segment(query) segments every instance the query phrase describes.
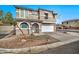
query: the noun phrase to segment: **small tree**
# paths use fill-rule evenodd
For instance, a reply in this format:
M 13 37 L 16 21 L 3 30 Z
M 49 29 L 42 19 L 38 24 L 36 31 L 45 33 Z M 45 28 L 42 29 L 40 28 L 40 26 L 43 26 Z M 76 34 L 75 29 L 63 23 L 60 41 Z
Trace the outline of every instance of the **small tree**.
M 13 17 L 11 13 L 9 12 L 7 12 L 4 17 L 3 23 L 7 23 L 14 26 L 13 33 L 15 36 L 16 32 L 16 26 L 17 26 L 25 38 L 25 36 L 23 32 L 19 27 L 17 24 L 17 22 L 13 20 Z M 2 13 L 1 14 L 2 16 Z
M 26 39 L 26 37 L 23 32 L 17 24 L 17 22 L 15 21 L 13 21 L 12 24 L 14 27 L 14 33 L 13 33 L 15 36 L 16 32 L 16 25 L 18 27 L 25 39 Z
M 4 21 L 2 22 L 10 24 L 11 25 L 12 25 L 13 19 L 12 14 L 9 12 L 8 12 L 5 14 Z
M 8 11 L 5 15 L 3 22 L 4 23 L 6 23 L 14 26 L 13 31 L 14 36 L 16 33 L 16 23 L 13 18 L 12 14 L 9 12 Z

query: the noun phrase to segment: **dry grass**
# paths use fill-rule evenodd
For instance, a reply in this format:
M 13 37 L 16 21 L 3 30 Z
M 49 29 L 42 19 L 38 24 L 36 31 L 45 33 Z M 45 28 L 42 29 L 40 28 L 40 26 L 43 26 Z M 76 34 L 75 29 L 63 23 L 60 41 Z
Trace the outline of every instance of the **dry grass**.
M 18 36 L 15 38 L 14 38 L 7 40 L 1 40 L 0 43 L 0 48 L 21 48 L 35 46 L 42 45 L 52 43 L 59 41 L 58 40 L 50 36 L 46 35 L 34 36 L 34 35 L 23 37 L 25 36 L 20 35 Z

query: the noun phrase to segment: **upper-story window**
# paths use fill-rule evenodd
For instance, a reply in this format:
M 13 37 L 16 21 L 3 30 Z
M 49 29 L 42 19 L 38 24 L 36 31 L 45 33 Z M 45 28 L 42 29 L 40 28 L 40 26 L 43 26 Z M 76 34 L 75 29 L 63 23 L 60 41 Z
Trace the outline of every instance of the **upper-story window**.
M 21 10 L 21 17 L 24 17 L 24 10 Z
M 16 11 L 16 17 L 19 17 L 19 8 L 17 8 Z
M 44 13 L 45 15 L 45 19 L 48 19 L 48 13 Z
M 17 8 L 16 11 L 19 11 L 19 8 Z
M 35 11 L 29 10 L 29 14 L 32 15 L 37 15 L 37 12 Z
M 32 10 L 29 10 L 29 14 L 31 15 L 32 14 Z
M 37 12 L 32 12 L 32 15 L 37 15 Z
M 29 14 L 28 15 L 28 10 L 25 10 L 25 18 L 28 18 Z
M 16 12 L 16 16 L 19 17 L 19 12 Z

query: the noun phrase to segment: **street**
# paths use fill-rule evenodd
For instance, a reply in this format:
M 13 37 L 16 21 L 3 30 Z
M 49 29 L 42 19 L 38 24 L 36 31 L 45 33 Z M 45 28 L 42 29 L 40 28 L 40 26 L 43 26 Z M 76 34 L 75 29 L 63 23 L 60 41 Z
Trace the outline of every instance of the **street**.
M 51 49 L 48 50 L 40 53 L 41 54 L 79 54 L 79 41 L 77 42 L 71 43 L 66 45 L 55 48 Z
M 57 29 L 57 31 L 62 32 L 74 32 L 79 33 L 79 30 L 71 29 Z

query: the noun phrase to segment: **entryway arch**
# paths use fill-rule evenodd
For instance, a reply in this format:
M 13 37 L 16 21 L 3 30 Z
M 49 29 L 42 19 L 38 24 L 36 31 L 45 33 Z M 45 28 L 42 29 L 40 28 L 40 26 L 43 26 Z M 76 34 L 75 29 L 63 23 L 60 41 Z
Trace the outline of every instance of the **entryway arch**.
M 39 33 L 39 24 L 38 23 L 34 23 L 33 25 L 32 23 L 32 32 L 37 33 Z

